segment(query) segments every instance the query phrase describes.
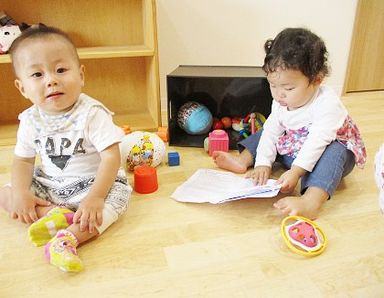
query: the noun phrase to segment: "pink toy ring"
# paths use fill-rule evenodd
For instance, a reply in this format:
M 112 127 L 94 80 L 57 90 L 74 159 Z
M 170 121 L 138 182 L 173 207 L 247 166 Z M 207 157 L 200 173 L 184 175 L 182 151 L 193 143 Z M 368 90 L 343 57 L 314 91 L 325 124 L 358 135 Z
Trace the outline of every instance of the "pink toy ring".
M 325 235 L 319 226 L 314 222 L 304 217 L 298 216 L 288 216 L 282 221 L 281 226 L 281 233 L 284 240 L 288 247 L 294 252 L 304 256 L 315 256 L 321 254 L 325 249 L 327 245 L 327 239 Z

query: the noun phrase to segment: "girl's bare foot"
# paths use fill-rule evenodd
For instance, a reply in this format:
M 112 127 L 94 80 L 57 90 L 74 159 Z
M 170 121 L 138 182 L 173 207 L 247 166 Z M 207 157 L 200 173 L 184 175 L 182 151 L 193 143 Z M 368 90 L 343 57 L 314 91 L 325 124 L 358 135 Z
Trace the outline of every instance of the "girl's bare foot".
M 231 154 L 232 153 L 221 151 L 215 151 L 212 153 L 212 157 L 214 161 L 218 167 L 236 173 L 244 173 L 246 172 L 248 167 L 245 163 L 240 157 L 240 155 L 236 156 Z
M 288 215 L 297 215 L 305 217 L 313 220 L 317 218 L 320 212 L 322 206 L 328 198 L 328 193 L 327 193 L 321 189 L 313 187 L 314 188 L 308 188 L 306 192 L 301 197 L 289 196 L 283 198 L 274 203 L 274 207 L 280 210 L 283 214 Z

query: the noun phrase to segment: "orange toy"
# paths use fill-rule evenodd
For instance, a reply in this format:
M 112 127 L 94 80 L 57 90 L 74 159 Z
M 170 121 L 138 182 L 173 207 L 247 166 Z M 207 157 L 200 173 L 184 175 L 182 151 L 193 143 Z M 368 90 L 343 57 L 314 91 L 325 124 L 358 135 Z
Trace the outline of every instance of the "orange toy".
M 158 130 L 157 134 L 164 142 L 168 142 L 168 128 L 166 127 L 159 127 Z
M 127 125 L 122 125 L 121 127 L 123 130 L 125 134 L 126 135 L 132 132 L 131 131 L 131 130 L 129 126 Z

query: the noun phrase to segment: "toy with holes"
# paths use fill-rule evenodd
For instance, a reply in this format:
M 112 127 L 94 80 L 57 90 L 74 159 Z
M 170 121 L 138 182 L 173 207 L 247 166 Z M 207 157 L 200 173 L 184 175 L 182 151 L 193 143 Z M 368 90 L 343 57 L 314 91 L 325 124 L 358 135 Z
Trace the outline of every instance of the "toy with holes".
M 301 255 L 310 257 L 319 255 L 324 251 L 327 245 L 327 239 L 325 235 L 319 226 L 314 222 L 304 217 L 298 216 L 288 216 L 282 221 L 281 226 L 281 233 L 284 240 L 288 247 L 294 252 Z

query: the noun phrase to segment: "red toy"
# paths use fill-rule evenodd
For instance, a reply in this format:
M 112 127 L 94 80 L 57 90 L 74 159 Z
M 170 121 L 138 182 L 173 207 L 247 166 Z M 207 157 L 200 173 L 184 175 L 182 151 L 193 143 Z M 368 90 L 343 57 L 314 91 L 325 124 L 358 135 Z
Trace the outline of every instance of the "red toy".
M 158 185 L 156 169 L 154 167 L 146 165 L 139 165 L 134 168 L 134 189 L 137 193 L 146 194 L 154 192 L 158 189 Z
M 212 129 L 215 130 L 223 129 L 224 127 L 223 123 L 219 120 L 221 119 L 215 118 L 213 118 L 213 120 Z
M 231 118 L 226 116 L 227 117 L 223 117 L 221 118 L 221 122 L 222 122 L 225 129 L 227 129 L 231 128 L 232 124 L 232 122 Z

